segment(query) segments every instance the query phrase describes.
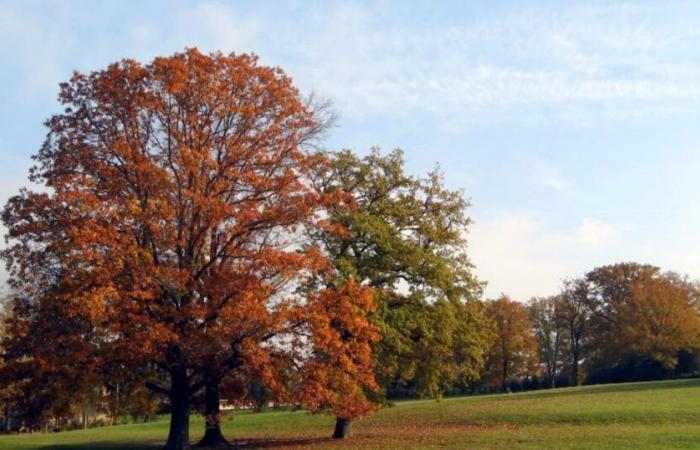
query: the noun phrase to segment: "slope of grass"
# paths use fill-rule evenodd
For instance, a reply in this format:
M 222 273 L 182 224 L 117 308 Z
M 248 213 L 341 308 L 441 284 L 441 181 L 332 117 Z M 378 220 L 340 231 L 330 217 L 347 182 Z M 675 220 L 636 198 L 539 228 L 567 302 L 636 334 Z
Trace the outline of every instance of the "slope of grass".
M 348 441 L 336 442 L 326 438 L 332 430 L 333 419 L 327 416 L 296 412 L 241 413 L 224 425 L 226 435 L 244 448 L 293 448 L 302 447 L 325 448 L 533 448 L 605 448 L 609 449 L 630 448 L 647 449 L 700 448 L 700 379 L 569 388 L 516 394 L 453 398 L 437 403 L 433 401 L 406 401 L 381 411 L 370 418 L 353 424 L 353 437 Z M 42 435 L 0 436 L 0 450 L 59 449 L 100 449 L 105 450 L 128 449 L 159 449 L 167 433 L 167 419 L 150 424 L 129 425 Z M 200 438 L 203 425 L 200 417 L 192 419 L 192 441 Z

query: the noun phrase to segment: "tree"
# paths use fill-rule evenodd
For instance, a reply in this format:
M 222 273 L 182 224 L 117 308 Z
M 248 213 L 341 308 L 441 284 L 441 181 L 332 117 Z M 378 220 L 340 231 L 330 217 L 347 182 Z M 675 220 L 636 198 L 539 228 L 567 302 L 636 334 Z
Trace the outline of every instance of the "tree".
M 403 153 L 398 150 L 383 155 L 376 147 L 366 157 L 359 157 L 348 150 L 326 153 L 332 165 L 317 172 L 314 184 L 324 193 L 345 192 L 352 196 L 353 206 L 338 204 L 328 210 L 330 224 L 343 232 L 316 229 L 311 235 L 312 242 L 318 242 L 340 278 L 351 278 L 375 288 L 378 309 L 372 320 L 379 328 L 382 338 L 375 346 L 377 379 L 383 387 L 401 386 L 420 396 L 439 397 L 458 380 L 468 382 L 478 377 L 487 340 L 482 308 L 478 299 L 482 288 L 471 272 L 472 266 L 466 254 L 465 235 L 470 222 L 465 213 L 468 203 L 461 192 L 448 190 L 437 170 L 423 178 L 409 176 L 404 171 Z
M 499 383 L 503 391 L 507 391 L 509 381 L 514 378 L 523 376 L 530 372 L 531 367 L 536 361 L 537 343 L 532 333 L 532 324 L 529 319 L 527 308 L 522 304 L 512 300 L 505 295 L 487 303 L 487 316 L 492 322 L 495 334 L 495 338 L 489 351 L 486 366 L 486 380 L 492 383 Z
M 58 295 L 55 289 L 48 289 L 46 297 L 40 297 L 34 302 L 23 296 L 11 295 L 6 302 L 8 316 L 5 321 L 6 333 L 2 341 L 4 364 L 0 373 L 4 388 L 13 392 L 7 401 L 21 418 L 25 426 L 32 429 L 46 428 L 52 418 L 65 418 L 85 411 L 86 403 L 94 403 L 99 400 L 99 390 L 104 376 L 92 357 L 96 352 L 96 335 L 85 317 L 67 315 L 60 303 L 50 301 L 53 295 Z M 83 413 L 83 427 L 88 422 Z M 58 429 L 63 427 L 60 421 L 55 424 Z M 70 357 L 69 365 L 61 362 Z
M 312 306 L 303 310 L 305 317 L 303 321 L 307 326 L 310 357 L 305 359 L 299 372 L 300 396 L 304 405 L 314 411 L 329 409 L 337 418 L 333 438 L 340 439 L 348 437 L 351 420 L 368 415 L 378 407 L 369 395 L 378 389 L 374 376 L 374 364 L 371 346 L 381 339 L 377 329 L 370 321 L 368 315 L 376 309 L 373 288 L 362 286 L 351 279 L 337 287 L 324 288 L 316 293 L 312 293 L 307 297 Z
M 581 378 L 579 369 L 587 343 L 591 326 L 591 318 L 595 309 L 595 304 L 589 296 L 589 287 L 585 280 L 581 279 L 565 280 L 563 289 L 558 299 L 557 313 L 566 328 L 568 343 L 566 350 L 569 355 L 571 384 L 580 386 Z
M 547 380 L 554 389 L 556 382 L 556 378 L 562 366 L 561 361 L 562 352 L 565 336 L 565 330 L 558 310 L 561 300 L 555 296 L 536 298 L 531 299 L 528 305 L 530 320 L 533 326 L 535 336 L 538 342 L 540 359 L 544 365 Z
M 700 296 L 700 291 L 697 285 L 674 273 L 668 273 L 658 277 L 643 275 L 632 288 L 631 302 L 620 311 L 625 319 L 621 331 L 621 340 L 629 343 L 629 352 L 645 355 L 668 369 L 674 368 L 678 362 L 678 355 L 681 350 L 696 351 L 700 346 L 700 316 L 698 311 Z
M 698 346 L 700 319 L 698 312 L 698 286 L 676 273 L 664 273 L 656 266 L 633 263 L 620 263 L 596 268 L 586 275 L 596 309 L 591 321 L 595 330 L 594 345 L 596 350 L 591 364 L 601 382 L 608 379 L 624 380 L 662 376 L 662 372 L 674 369 L 681 351 L 693 352 Z
M 45 302 L 47 308 L 60 307 L 62 316 L 84 321 L 96 344 L 83 351 L 67 350 L 60 367 L 67 369 L 78 355 L 94 353 L 92 361 L 118 361 L 127 366 L 153 368 L 160 376 L 148 381 L 149 388 L 168 397 L 172 413 L 166 449 L 189 448 L 189 413 L 193 397 L 215 373 L 249 369 L 263 374 L 269 386 L 282 385 L 274 338 L 295 332 L 290 313 L 298 301 L 277 291 L 278 276 L 287 280 L 321 265 L 321 259 L 312 248 L 300 253 L 293 245 L 295 227 L 318 219 L 315 214 L 325 201 L 308 183 L 310 168 L 323 163 L 306 149 L 323 127 L 311 106 L 302 101 L 291 80 L 279 69 L 260 66 L 254 56 L 205 54 L 192 49 L 144 65 L 128 59 L 87 75 L 77 73 L 61 87 L 59 99 L 66 109 L 46 121 L 49 132 L 31 171 L 31 180 L 44 186 L 41 192 L 24 191 L 9 200 L 2 215 L 11 244 L 2 252 L 11 274 L 11 287 L 27 297 L 29 311 Z M 169 380 L 168 386 L 157 383 L 163 375 Z M 47 296 L 50 285 L 59 287 Z

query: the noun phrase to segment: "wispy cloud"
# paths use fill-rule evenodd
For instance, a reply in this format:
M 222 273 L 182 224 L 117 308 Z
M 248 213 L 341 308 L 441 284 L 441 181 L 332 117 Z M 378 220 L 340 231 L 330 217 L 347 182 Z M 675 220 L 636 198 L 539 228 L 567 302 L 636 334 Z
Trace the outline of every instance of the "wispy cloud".
M 375 8 L 329 6 L 321 22 L 311 20 L 313 33 L 299 33 L 294 27 L 282 26 L 277 36 L 287 39 L 296 34 L 303 60 L 290 66 L 307 83 L 337 97 L 346 112 L 361 115 L 391 112 L 409 114 L 427 112 L 442 117 L 447 128 L 501 120 L 579 120 L 586 115 L 592 120 L 666 111 L 698 104 L 700 97 L 700 63 L 688 63 L 697 59 L 698 51 L 691 44 L 698 36 L 695 25 L 698 11 L 685 16 L 679 7 L 671 20 L 651 21 L 652 17 L 664 12 L 658 6 L 573 7 L 557 11 L 539 9 L 516 11 L 482 20 L 457 19 L 442 27 L 425 27 L 384 22 L 387 16 Z
M 213 1 L 201 2 L 165 13 L 163 17 L 126 20 L 124 37 L 117 33 L 109 43 L 81 42 L 71 22 L 88 20 L 80 8 L 66 8 L 52 21 L 40 7 L 27 10 L 5 6 L 0 41 L 5 48 L 21 47 L 9 55 L 24 61 L 28 72 L 38 79 L 27 80 L 32 89 L 45 82 L 54 87 L 67 52 L 106 50 L 104 46 L 124 49 L 125 44 L 135 56 L 150 56 L 156 52 L 174 51 L 188 45 L 227 51 L 258 51 L 266 61 L 286 66 L 307 89 L 314 89 L 336 99 L 344 114 L 361 115 L 386 113 L 401 114 L 432 113 L 441 116 L 447 130 L 485 121 L 512 120 L 551 120 L 611 117 L 662 111 L 668 112 L 700 103 L 700 51 L 693 45 L 700 33 L 696 26 L 700 11 L 691 3 L 683 3 L 674 8 L 654 4 L 564 7 L 556 10 L 541 8 L 512 8 L 501 14 L 477 18 L 455 16 L 440 26 L 422 25 L 418 20 L 397 20 L 396 4 L 389 2 L 367 5 L 332 2 L 316 4 L 310 13 L 305 5 L 286 4 L 278 9 L 264 7 L 254 12 L 234 4 Z

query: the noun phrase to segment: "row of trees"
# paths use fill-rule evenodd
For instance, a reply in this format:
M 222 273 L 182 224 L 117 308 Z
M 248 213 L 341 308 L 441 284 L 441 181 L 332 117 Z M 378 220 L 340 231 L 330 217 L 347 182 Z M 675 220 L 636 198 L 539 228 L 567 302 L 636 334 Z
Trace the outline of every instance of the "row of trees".
M 421 178 L 405 175 L 400 150 L 383 156 L 376 149 L 363 159 L 348 151 L 320 152 L 315 146 L 331 120 L 325 104 L 302 97 L 282 70 L 259 65 L 255 56 L 203 54 L 193 49 L 145 65 L 128 59 L 87 75 L 77 73 L 61 87 L 59 99 L 65 108 L 46 122 L 49 132 L 29 176 L 40 190 L 23 190 L 8 201 L 1 218 L 8 231 L 6 248 L 2 251 L 10 276 L 0 377 L 3 398 L 29 427 L 58 424 L 88 405 L 101 405 L 110 418 L 127 412 L 148 417 L 160 407 L 155 395 L 165 397 L 171 420 L 166 449 L 189 449 L 189 416 L 192 408 L 200 408 L 207 418 L 203 445 L 221 444 L 220 399 L 241 403 L 270 400 L 336 414 L 336 437 L 345 437 L 351 420 L 372 413 L 382 402 L 385 387 L 436 398 L 455 383 L 476 381 L 490 334 L 479 298 L 481 287 L 464 252 L 467 202 L 461 193 L 446 190 L 437 171 Z
M 539 377 L 547 385 L 613 382 L 663 378 L 669 376 L 695 373 L 697 369 L 697 353 L 700 348 L 700 285 L 674 272 L 663 273 L 658 267 L 633 263 L 621 263 L 593 269 L 581 278 L 566 281 L 561 292 L 555 296 L 531 299 L 526 305 L 503 297 L 488 304 L 488 316 L 495 322 L 497 339 L 491 347 L 484 379 L 486 383 L 506 390 L 513 380 Z

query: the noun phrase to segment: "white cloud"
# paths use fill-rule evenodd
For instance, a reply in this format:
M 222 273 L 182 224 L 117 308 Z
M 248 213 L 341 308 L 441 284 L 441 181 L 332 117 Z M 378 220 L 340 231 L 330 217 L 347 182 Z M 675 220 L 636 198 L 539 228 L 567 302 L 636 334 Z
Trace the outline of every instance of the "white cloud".
M 494 297 L 503 292 L 518 300 L 524 301 L 533 296 L 549 295 L 557 293 L 563 278 L 579 276 L 596 265 L 615 261 L 605 261 L 601 249 L 612 246 L 620 230 L 617 226 L 585 217 L 578 226 L 564 231 L 548 229 L 545 224 L 529 214 L 503 214 L 489 220 L 477 221 L 474 225 L 469 236 L 471 258 L 476 266 L 476 272 L 479 278 L 488 282 L 486 297 Z
M 614 226 L 587 218 L 586 217 L 578 230 L 574 241 L 581 245 L 592 245 L 594 246 L 603 243 L 611 237 L 616 230 Z

